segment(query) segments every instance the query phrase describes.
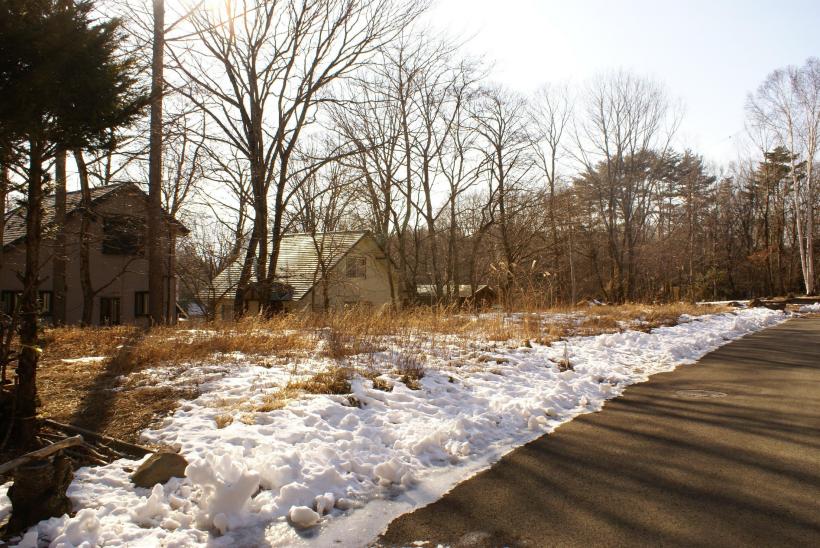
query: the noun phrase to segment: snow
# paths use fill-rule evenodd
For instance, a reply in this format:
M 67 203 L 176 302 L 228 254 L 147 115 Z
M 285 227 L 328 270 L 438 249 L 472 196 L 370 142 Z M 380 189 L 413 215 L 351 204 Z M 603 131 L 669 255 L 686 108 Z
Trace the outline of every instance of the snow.
M 317 524 L 320 519 L 320 514 L 307 506 L 294 506 L 289 510 L 288 517 L 293 525 L 298 528 L 303 529 L 311 527 Z
M 11 502 L 7 496 L 7 492 L 10 486 L 11 486 L 11 482 L 9 482 L 4 484 L 0 484 L 0 524 L 2 524 L 11 511 Z
M 86 356 L 84 357 L 75 358 L 67 359 L 61 359 L 61 362 L 67 364 L 71 364 L 94 363 L 101 362 L 109 358 L 106 356 Z
M 201 396 L 184 404 L 156 430 L 144 432 L 145 440 L 177 447 L 190 463 L 185 480 L 175 478 L 150 490 L 133 487 L 128 478 L 141 461 L 120 460 L 103 467 L 79 469 L 68 493 L 78 514 L 43 521 L 28 532 L 28 540 L 38 538 L 55 546 L 203 546 L 273 545 L 278 546 L 367 546 L 396 516 L 433 501 L 455 485 L 488 466 L 508 452 L 581 414 L 601 410 L 606 400 L 620 395 L 627 386 L 695 360 L 729 341 L 783 321 L 787 314 L 762 307 L 697 318 L 684 317 L 678 326 L 658 328 L 650 333 L 634 331 L 572 339 L 555 345 L 514 348 L 485 345 L 480 352 L 463 341 L 451 340 L 446 344 L 417 341 L 403 351 L 423 360 L 426 370 L 418 391 L 409 389 L 394 373 L 380 376 L 393 387 L 390 392 L 374 389 L 372 381 L 357 376 L 351 382 L 353 396 L 323 395 L 301 398 L 273 411 L 236 411 L 236 420 L 219 429 L 215 419 L 240 404 L 251 406 L 281 388 L 294 372 L 237 362 L 224 376 L 211 376 L 200 386 Z M 387 370 L 402 350 L 394 348 L 370 356 Z M 301 374 L 330 365 L 318 358 L 301 366 Z M 562 372 L 557 364 L 566 358 L 573 367 Z
M 801 306 L 799 309 L 799 313 L 820 313 L 820 301 L 815 303 Z

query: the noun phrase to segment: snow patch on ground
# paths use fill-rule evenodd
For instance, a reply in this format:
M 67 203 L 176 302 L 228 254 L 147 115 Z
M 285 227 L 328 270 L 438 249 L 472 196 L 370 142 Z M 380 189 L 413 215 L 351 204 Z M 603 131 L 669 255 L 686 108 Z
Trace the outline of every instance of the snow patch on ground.
M 352 382 L 352 397 L 328 395 L 306 397 L 274 411 L 246 413 L 223 428 L 217 428 L 217 417 L 227 412 L 224 401 L 251 404 L 273 394 L 292 377 L 292 372 L 249 365 L 232 368 L 229 375 L 209 378 L 200 388 L 202 396 L 184 403 L 159 429 L 143 433 L 146 440 L 178 447 L 190 463 L 188 477 L 149 489 L 135 488 L 128 479 L 140 461 L 121 460 L 102 467 L 80 469 L 68 491 L 78 515 L 46 520 L 30 530 L 26 540 L 40 539 L 55 546 L 103 545 L 224 546 L 276 545 L 345 546 L 367 545 L 394 517 L 430 501 L 515 448 L 582 414 L 600 410 L 606 400 L 620 395 L 627 386 L 695 360 L 727 342 L 786 319 L 784 312 L 758 308 L 696 318 L 686 317 L 681 324 L 646 333 L 635 331 L 573 339 L 550 346 L 496 348 L 483 354 L 460 352 L 455 343 L 435 355 L 423 353 L 428 373 L 420 380 L 421 390 L 411 390 L 392 375 L 381 376 L 394 384 L 391 392 L 374 389 L 372 381 L 356 377 Z M 384 360 L 399 359 L 396 350 L 379 353 Z M 562 372 L 558 364 L 566 358 L 573 368 Z M 420 353 L 416 346 L 403 352 Z
M 106 356 L 86 356 L 84 357 L 75 358 L 67 359 L 61 359 L 61 362 L 67 364 L 73 364 L 92 363 L 101 362 L 109 358 Z
M 2 524 L 6 518 L 11 512 L 11 502 L 7 496 L 7 492 L 10 486 L 11 486 L 11 482 L 10 482 L 0 485 L 0 524 Z
M 799 313 L 820 313 L 820 302 L 807 305 L 804 305 L 799 308 Z

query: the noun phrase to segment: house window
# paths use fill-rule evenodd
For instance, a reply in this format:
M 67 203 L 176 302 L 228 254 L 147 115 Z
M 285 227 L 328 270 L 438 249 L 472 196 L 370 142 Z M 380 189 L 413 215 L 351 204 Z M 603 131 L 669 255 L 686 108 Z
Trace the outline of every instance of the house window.
M 4 314 L 11 315 L 15 312 L 22 292 L 15 291 L 3 290 L 0 296 L 0 305 Z
M 134 313 L 135 317 L 149 316 L 149 293 L 146 291 L 136 291 L 135 294 L 134 309 Z
M 40 315 L 45 316 L 51 316 L 53 313 L 53 291 L 40 291 L 39 295 Z
M 0 308 L 3 314 L 12 315 L 20 304 L 22 297 L 22 292 L 18 291 L 13 291 L 3 290 L 0 299 Z M 53 291 L 39 291 L 38 295 L 39 313 L 42 316 L 51 316 L 53 313 Z
M 145 224 L 144 219 L 136 217 L 126 216 L 117 216 L 107 217 L 103 219 L 103 230 L 102 253 L 110 255 L 142 255 L 144 248 L 144 238 Z
M 366 278 L 366 257 L 354 257 L 356 256 L 346 258 L 346 278 Z
M 100 325 L 120 325 L 120 297 L 100 297 Z

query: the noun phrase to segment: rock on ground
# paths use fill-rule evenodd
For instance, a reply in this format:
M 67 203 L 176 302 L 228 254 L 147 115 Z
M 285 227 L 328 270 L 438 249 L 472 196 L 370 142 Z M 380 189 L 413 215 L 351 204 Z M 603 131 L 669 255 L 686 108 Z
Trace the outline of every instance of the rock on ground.
M 149 457 L 134 473 L 131 477 L 132 483 L 139 487 L 150 488 L 157 484 L 164 484 L 172 477 L 184 478 L 186 468 L 188 464 L 185 458 L 177 453 L 167 452 L 158 452 Z

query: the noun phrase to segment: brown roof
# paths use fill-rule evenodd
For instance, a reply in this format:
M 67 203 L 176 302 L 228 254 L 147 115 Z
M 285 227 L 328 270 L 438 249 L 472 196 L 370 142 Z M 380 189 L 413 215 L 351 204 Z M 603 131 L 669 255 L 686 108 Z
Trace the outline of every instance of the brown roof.
M 3 248 L 24 240 L 26 233 L 26 206 L 20 206 L 7 213 L 5 220 L 5 228 L 3 236 Z M 110 197 L 121 190 L 128 189 L 135 190 L 147 198 L 147 194 L 135 184 L 130 182 L 122 182 L 90 189 L 92 204 L 98 203 Z M 43 201 L 43 214 L 42 225 L 45 230 L 53 221 L 55 196 L 52 194 L 45 197 Z M 82 198 L 81 191 L 74 191 L 66 193 L 66 215 L 68 216 L 78 211 Z M 174 223 L 182 229 L 185 234 L 189 231 L 180 223 L 173 218 Z

